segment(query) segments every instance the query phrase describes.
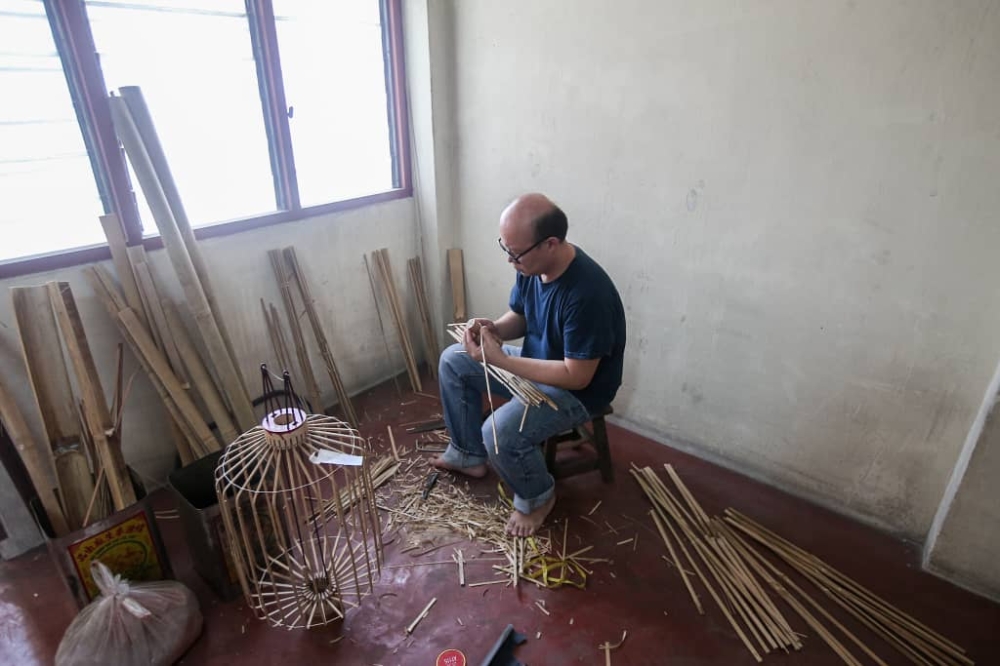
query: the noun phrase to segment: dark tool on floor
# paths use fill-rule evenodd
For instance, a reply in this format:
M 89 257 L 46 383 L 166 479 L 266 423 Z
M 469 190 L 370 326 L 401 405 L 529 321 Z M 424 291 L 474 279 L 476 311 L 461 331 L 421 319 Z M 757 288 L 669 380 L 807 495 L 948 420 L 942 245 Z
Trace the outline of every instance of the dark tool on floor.
M 514 630 L 513 625 L 508 625 L 494 646 L 483 661 L 481 666 L 524 666 L 522 663 L 515 659 L 513 653 L 517 646 L 523 643 L 528 639 L 522 634 L 518 633 Z
M 422 499 L 425 500 L 427 499 L 432 489 L 436 483 L 439 477 L 439 472 L 433 471 L 428 477 L 425 483 L 423 492 L 422 493 Z

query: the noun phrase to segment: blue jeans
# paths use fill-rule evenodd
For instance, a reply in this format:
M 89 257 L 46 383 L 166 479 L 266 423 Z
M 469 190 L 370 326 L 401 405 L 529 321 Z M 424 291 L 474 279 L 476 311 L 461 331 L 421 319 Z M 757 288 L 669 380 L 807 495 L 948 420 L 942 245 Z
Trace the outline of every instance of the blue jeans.
M 554 479 L 548 471 L 540 444 L 550 437 L 565 432 L 589 419 L 588 410 L 570 391 L 546 385 L 537 385 L 558 407 L 558 411 L 543 403 L 536 407 L 529 407 L 525 417 L 525 405 L 514 398 L 498 408 L 484 422 L 482 418 L 482 398 L 486 391 L 486 381 L 482 364 L 471 359 L 461 344 L 453 344 L 442 353 L 439 364 L 439 380 L 444 419 L 451 437 L 451 442 L 442 456 L 443 461 L 455 467 L 464 468 L 489 462 L 501 478 L 514 492 L 514 509 L 527 515 L 554 497 Z M 511 398 L 511 392 L 494 379 L 490 379 L 490 390 L 493 396 Z M 504 344 L 504 351 L 510 355 L 520 355 L 520 348 Z M 499 454 L 494 444 L 492 419 L 495 423 Z

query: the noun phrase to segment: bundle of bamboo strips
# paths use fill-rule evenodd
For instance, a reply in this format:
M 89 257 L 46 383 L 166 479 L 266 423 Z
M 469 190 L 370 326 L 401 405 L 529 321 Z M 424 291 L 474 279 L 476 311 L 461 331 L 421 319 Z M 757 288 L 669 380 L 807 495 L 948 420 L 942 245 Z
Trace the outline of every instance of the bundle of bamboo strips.
M 320 391 L 312 366 L 296 307 L 292 287 L 293 279 L 290 269 L 279 250 L 268 250 L 268 256 L 278 285 L 299 367 L 299 376 L 304 383 L 314 412 L 322 412 L 322 405 Z M 280 330 L 276 312 L 272 309 L 272 315 L 277 329 Z M 284 369 L 290 369 L 286 365 Z
M 502 369 L 487 363 L 489 375 L 506 387 L 517 399 L 527 406 L 538 406 L 544 402 L 557 411 L 558 406 L 532 382 Z M 467 327 L 467 323 L 456 323 L 448 325 L 447 329 L 452 338 L 461 344 Z
M 712 528 L 711 521 L 671 467 L 667 465 L 667 470 L 684 502 L 678 500 L 651 468 L 634 467 L 630 471 L 653 505 L 652 516 L 658 532 L 666 545 L 687 589 L 700 613 L 703 611 L 699 598 L 673 546 L 677 544 L 691 569 L 716 603 L 756 661 L 762 661 L 761 653 L 767 654 L 774 650 L 801 649 L 801 641 L 760 585 L 748 564 L 722 534 Z M 679 534 L 684 536 L 697 557 L 693 557 Z
M 10 430 L 14 442 L 46 513 L 55 536 L 61 536 L 134 503 L 136 498 L 122 455 L 120 436 L 122 398 L 117 396 L 113 410 L 107 404 L 83 325 L 72 291 L 67 283 L 51 282 L 43 286 L 12 288 L 12 299 L 30 385 L 48 440 L 48 447 L 34 441 L 18 408 L 9 394 L 0 390 L 0 416 Z M 67 359 L 75 381 L 77 398 L 70 384 Z M 121 396 L 121 372 L 115 394 Z
M 372 479 L 372 488 L 377 489 L 390 480 L 400 469 L 401 463 L 391 456 L 385 456 L 376 460 L 372 465 L 371 471 Z M 352 485 L 341 489 L 339 503 L 344 513 L 349 512 L 354 504 L 366 496 L 366 489 L 362 486 L 357 486 Z M 336 499 L 330 498 L 316 512 L 305 520 L 306 525 L 319 518 L 325 517 L 327 521 L 336 515 L 335 508 L 339 505 Z
M 391 266 L 387 247 L 372 252 L 373 260 L 377 272 L 381 279 L 386 299 L 389 305 L 392 316 L 395 323 L 412 391 L 422 391 L 422 386 L 414 352 L 406 323 L 406 313 L 399 300 L 392 274 Z
M 243 378 L 237 367 L 236 357 L 223 319 L 219 316 L 220 308 L 210 284 L 207 266 L 202 257 L 141 92 L 137 87 L 122 87 L 120 97 L 113 96 L 109 99 L 115 129 L 127 153 L 176 273 L 208 357 L 210 367 L 218 377 L 222 395 L 233 415 L 238 429 L 244 431 L 252 427 L 256 420 Z
M 410 279 L 421 320 L 428 368 L 432 378 L 436 379 L 436 361 L 440 354 L 436 336 L 430 315 L 431 309 L 425 289 L 420 257 L 414 257 L 408 260 L 408 267 Z
M 103 267 L 95 266 L 85 270 L 99 299 L 103 304 L 136 358 L 145 371 L 181 434 L 175 441 L 182 463 L 186 464 L 220 449 L 220 444 L 208 427 L 204 418 L 182 382 L 174 372 L 167 357 L 157 346 L 154 339 L 134 309 L 127 305 L 112 278 Z M 175 340 L 182 340 L 180 348 L 193 355 L 187 367 L 192 376 L 204 381 L 208 370 L 202 370 L 194 360 L 197 355 L 193 350 L 193 345 L 181 335 L 183 329 L 176 323 L 171 329 L 175 335 Z M 224 424 L 229 415 L 210 380 L 203 387 L 203 395 L 208 395 L 214 406 L 213 410 L 223 422 L 218 425 L 230 432 L 235 432 L 235 426 Z M 173 319 L 175 312 L 168 307 L 168 318 Z
M 769 550 L 822 591 L 827 597 L 893 646 L 914 663 L 947 666 L 972 666 L 974 662 L 965 655 L 965 650 L 856 582 L 822 560 L 776 534 L 734 509 L 726 509 L 724 521 Z M 848 634 L 857 643 L 856 638 Z

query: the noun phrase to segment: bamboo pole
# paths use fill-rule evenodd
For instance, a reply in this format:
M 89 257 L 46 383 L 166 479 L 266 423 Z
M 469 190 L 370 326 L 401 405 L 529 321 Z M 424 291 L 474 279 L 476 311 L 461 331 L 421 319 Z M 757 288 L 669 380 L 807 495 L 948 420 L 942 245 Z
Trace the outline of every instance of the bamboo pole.
M 170 301 L 163 301 L 164 314 L 170 334 L 175 343 L 181 361 L 188 374 L 195 389 L 202 399 L 216 425 L 224 445 L 233 442 L 240 435 L 226 406 L 211 377 L 205 364 L 190 338 L 175 305 Z
M 5 382 L 0 382 L 0 419 L 7 431 L 26 469 L 56 537 L 62 536 L 69 532 L 67 521 L 56 494 L 57 476 L 51 450 L 48 446 L 44 446 L 34 438 L 20 410 L 8 390 Z
M 119 90 L 140 135 L 176 225 L 211 311 L 214 315 L 217 327 L 228 355 L 235 365 L 238 359 L 229 336 L 225 320 L 220 315 L 221 309 L 215 295 L 206 263 L 200 252 L 200 248 L 188 218 L 157 134 L 150 114 L 140 88 L 135 86 L 123 86 Z M 242 382 L 242 376 L 237 373 L 238 379 Z M 242 393 L 247 393 L 244 385 Z
M 69 285 L 65 283 L 51 282 L 47 284 L 53 309 L 56 314 L 73 368 L 84 409 L 87 425 L 101 465 L 104 469 L 115 510 L 121 510 L 135 503 L 136 497 L 124 460 L 118 435 L 114 430 L 111 417 L 78 310 Z
M 129 253 L 143 305 L 148 317 L 148 327 L 157 345 L 165 354 L 169 361 L 171 368 L 181 382 L 187 385 L 188 381 L 181 357 L 167 323 L 162 301 L 159 295 L 148 263 L 146 259 L 145 249 L 140 245 L 129 249 Z
M 357 428 L 360 422 L 354 408 L 352 400 L 343 383 L 327 339 L 315 307 L 315 302 L 293 247 L 286 247 L 281 251 L 297 286 L 309 320 L 329 377 L 336 393 L 347 422 Z
M 90 500 L 95 491 L 95 485 L 86 455 L 78 448 L 62 450 L 55 455 L 55 462 L 57 473 L 60 479 L 61 494 L 66 513 L 66 520 L 72 531 L 84 527 Z
M 255 424 L 251 401 L 234 360 L 220 330 L 219 325 L 167 200 L 134 120 L 122 98 L 111 97 L 109 101 L 117 134 L 125 147 L 159 230 L 169 257 L 185 294 L 186 301 L 205 345 L 212 365 L 219 376 L 223 391 L 241 429 L 248 430 Z

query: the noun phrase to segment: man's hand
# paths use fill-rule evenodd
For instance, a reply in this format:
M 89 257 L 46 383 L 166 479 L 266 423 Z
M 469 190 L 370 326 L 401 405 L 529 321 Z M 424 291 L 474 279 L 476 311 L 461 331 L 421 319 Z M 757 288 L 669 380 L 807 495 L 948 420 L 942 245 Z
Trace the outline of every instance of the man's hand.
M 480 325 L 473 334 L 471 321 L 466 331 L 463 342 L 466 351 L 473 360 L 481 363 L 485 355 L 487 362 L 492 363 L 504 355 L 501 342 L 495 332 L 495 328 L 489 320 L 474 320 L 488 323 L 490 325 Z
M 473 318 L 468 321 L 466 325 L 466 337 L 470 337 L 478 345 L 480 342 L 480 331 L 487 330 L 491 332 L 493 336 L 499 338 L 499 334 L 496 325 L 494 321 L 486 318 Z

